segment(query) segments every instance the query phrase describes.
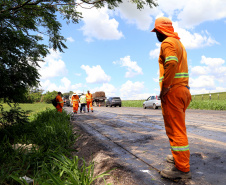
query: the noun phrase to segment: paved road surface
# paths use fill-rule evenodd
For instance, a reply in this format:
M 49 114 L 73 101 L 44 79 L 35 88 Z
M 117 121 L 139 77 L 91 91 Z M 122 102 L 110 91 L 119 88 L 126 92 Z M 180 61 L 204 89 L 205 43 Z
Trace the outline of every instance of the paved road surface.
M 112 107 L 94 107 L 94 113 L 84 113 L 76 115 L 75 123 L 83 127 L 86 131 L 95 136 L 117 156 L 123 165 L 131 169 L 134 173 L 136 178 L 140 180 L 141 185 L 162 184 L 170 184 L 221 185 L 226 185 L 226 111 L 187 110 L 186 115 L 186 122 L 190 148 L 191 157 L 190 166 L 191 164 L 192 180 L 175 182 L 168 180 L 162 179 L 158 172 L 165 168 L 169 168 L 172 166 L 165 161 L 166 155 L 170 154 L 170 146 L 165 131 L 161 110 L 145 109 L 140 108 Z M 69 112 L 73 108 L 64 108 Z

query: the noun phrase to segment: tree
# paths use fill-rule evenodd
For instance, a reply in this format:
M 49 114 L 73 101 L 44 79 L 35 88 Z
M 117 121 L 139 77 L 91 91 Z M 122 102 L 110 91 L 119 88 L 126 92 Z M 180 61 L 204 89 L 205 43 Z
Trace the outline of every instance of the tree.
M 69 22 L 78 23 L 81 18 L 82 18 L 81 13 L 76 11 L 76 7 L 87 5 L 91 8 L 99 8 L 105 6 L 107 3 L 108 8 L 112 9 L 122 2 L 122 0 L 82 0 L 79 2 L 72 0 L 2 0 L 0 3 L 0 76 L 0 100 L 2 97 L 5 101 L 12 102 L 19 102 L 24 98 L 28 88 L 35 86 L 39 83 L 38 64 L 48 53 L 49 48 L 63 52 L 63 49 L 67 48 L 64 43 L 65 39 L 60 33 L 61 25 L 57 18 L 56 12 L 61 13 L 61 16 Z M 148 4 L 151 7 L 157 4 L 152 0 L 132 0 L 131 2 L 137 4 L 137 8 L 139 9 L 143 8 L 144 4 Z M 38 34 L 43 34 L 49 36 L 49 46 L 39 43 L 44 39 Z
M 43 102 L 50 103 L 52 103 L 52 100 L 56 97 L 58 92 L 56 91 L 48 92 L 50 91 L 46 92 L 43 96 Z

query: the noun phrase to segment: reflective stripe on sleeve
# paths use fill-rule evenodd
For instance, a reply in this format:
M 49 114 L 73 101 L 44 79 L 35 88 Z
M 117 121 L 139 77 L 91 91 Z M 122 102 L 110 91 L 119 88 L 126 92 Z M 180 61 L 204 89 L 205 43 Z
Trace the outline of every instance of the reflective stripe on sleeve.
M 176 73 L 174 78 L 188 78 L 189 76 L 189 74 L 187 73 Z
M 185 146 L 171 146 L 171 150 L 174 151 L 185 151 L 189 150 L 189 145 Z
M 61 102 L 56 102 L 59 103 L 63 103 L 63 101 Z
M 189 77 L 189 73 L 176 73 L 174 78 L 188 78 Z M 164 76 L 163 76 L 159 78 L 159 82 L 162 82 L 164 78 Z
M 168 56 L 170 57 L 166 57 L 165 62 L 165 63 L 169 61 L 174 60 L 178 62 L 178 58 L 175 56 Z

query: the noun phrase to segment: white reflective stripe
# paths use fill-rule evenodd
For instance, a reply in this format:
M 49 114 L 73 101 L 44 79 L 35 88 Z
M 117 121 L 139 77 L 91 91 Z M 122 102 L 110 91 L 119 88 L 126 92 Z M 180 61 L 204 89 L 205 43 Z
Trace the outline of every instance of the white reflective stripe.
M 171 150 L 174 151 L 185 151 L 189 150 L 189 145 L 185 146 L 171 146 Z

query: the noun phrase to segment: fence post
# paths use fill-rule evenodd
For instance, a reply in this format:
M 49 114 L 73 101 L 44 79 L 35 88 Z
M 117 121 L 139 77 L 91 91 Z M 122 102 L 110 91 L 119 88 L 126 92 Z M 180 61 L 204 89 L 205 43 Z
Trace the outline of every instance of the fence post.
M 219 99 L 219 93 L 218 95 L 218 101 Z
M 203 99 L 203 94 L 202 96 L 202 101 Z
M 209 97 L 211 101 L 211 93 L 209 96 Z

